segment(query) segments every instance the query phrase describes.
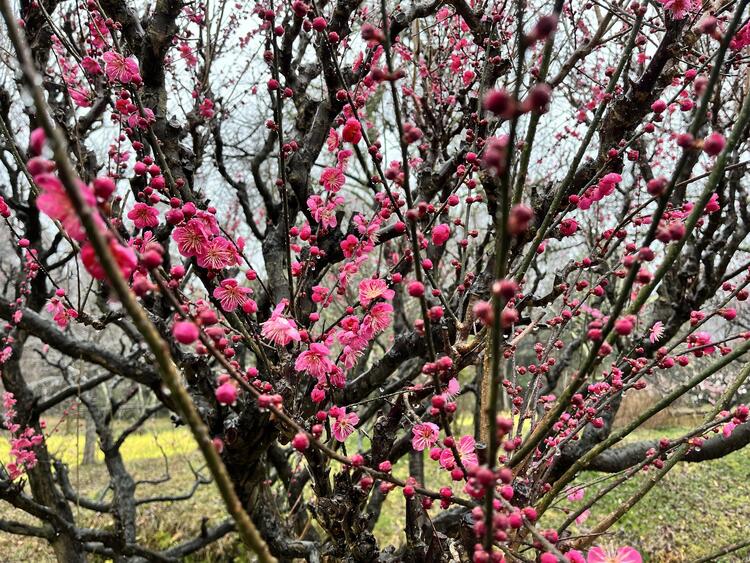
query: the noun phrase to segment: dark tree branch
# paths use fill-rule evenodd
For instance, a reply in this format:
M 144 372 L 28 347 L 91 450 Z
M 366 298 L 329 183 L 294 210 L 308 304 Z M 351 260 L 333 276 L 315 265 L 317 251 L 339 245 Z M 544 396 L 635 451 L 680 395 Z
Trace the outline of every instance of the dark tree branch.
M 703 442 L 700 448 L 693 449 L 684 457 L 684 461 L 695 463 L 721 458 L 745 447 L 750 443 L 750 423 L 744 423 L 736 427 L 728 438 L 718 434 Z M 592 470 L 610 473 L 618 472 L 638 464 L 646 458 L 646 452 L 651 449 L 658 449 L 659 445 L 658 440 L 636 442 L 622 447 L 607 450 L 595 458 L 589 467 Z

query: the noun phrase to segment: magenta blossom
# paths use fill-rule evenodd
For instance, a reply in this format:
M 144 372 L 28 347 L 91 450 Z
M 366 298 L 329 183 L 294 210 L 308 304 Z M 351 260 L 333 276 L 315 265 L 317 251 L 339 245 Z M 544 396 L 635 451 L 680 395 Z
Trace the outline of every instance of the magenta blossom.
M 571 550 L 567 552 L 566 551 L 565 556 L 569 563 L 586 563 L 585 558 L 581 552 L 577 550 Z
M 336 208 L 344 202 L 343 198 L 339 197 L 335 197 L 325 202 L 318 194 L 308 197 L 307 204 L 311 214 L 324 230 L 337 227 Z
M 95 96 L 93 92 L 89 90 L 81 88 L 69 87 L 68 92 L 71 98 L 75 104 L 79 107 L 91 107 Z
M 231 383 L 225 382 L 216 389 L 215 394 L 217 400 L 220 404 L 227 405 L 231 405 L 235 403 L 237 399 L 238 393 L 237 388 Z
M 568 236 L 572 236 L 578 229 L 578 223 L 573 219 L 568 218 L 563 220 L 560 224 L 560 232 L 563 236 L 567 237 Z
M 142 202 L 137 202 L 132 209 L 126 216 L 133 221 L 136 228 L 140 229 L 153 228 L 157 226 L 159 222 L 159 213 L 157 209 Z
M 684 19 L 689 12 L 693 12 L 700 8 L 701 4 L 698 0 L 659 0 L 660 3 L 663 4 L 665 9 L 671 12 L 673 18 L 677 20 Z
M 117 241 L 111 240 L 109 244 L 110 251 L 114 257 L 116 262 L 124 278 L 129 279 L 137 265 L 137 258 L 135 253 L 132 248 L 120 245 Z M 86 269 L 95 279 L 102 280 L 106 279 L 106 274 L 104 269 L 99 262 L 94 249 L 90 242 L 86 242 L 81 249 L 81 259 Z
M 616 552 L 610 551 L 606 551 L 602 548 L 597 546 L 593 548 L 588 552 L 587 559 L 587 563 L 642 563 L 642 558 L 639 552 L 630 546 L 621 547 Z
M 413 438 L 412 439 L 412 446 L 415 451 L 422 451 L 433 446 L 437 441 L 439 432 L 439 428 L 436 424 L 428 422 L 415 425 L 412 429 Z
M 208 242 L 208 231 L 202 221 L 198 219 L 190 219 L 185 225 L 174 229 L 172 236 L 177 244 L 180 254 L 186 257 L 190 257 L 205 253 Z
M 39 188 L 41 192 L 36 201 L 37 208 L 51 218 L 59 221 L 67 234 L 72 238 L 78 241 L 82 241 L 87 237 L 78 216 L 60 180 L 52 174 L 44 173 L 35 176 L 34 181 Z M 79 181 L 80 192 L 87 204 L 93 207 L 96 203 L 95 196 L 89 187 Z M 101 221 L 97 214 L 96 219 Z
M 312 287 L 311 300 L 315 303 L 323 303 L 327 300 L 328 301 L 324 306 L 329 305 L 331 300 L 327 299 L 331 290 L 323 286 L 317 285 Z
M 380 278 L 366 278 L 361 281 L 359 285 L 359 300 L 362 307 L 366 308 L 371 302 L 381 298 L 389 300 L 393 298 L 394 294 L 393 290 L 388 288 L 386 281 Z
M 379 302 L 371 307 L 369 314 L 365 316 L 362 322 L 363 329 L 373 334 L 377 334 L 388 328 L 391 325 L 393 308 L 388 302 Z
M 358 144 L 362 137 L 362 132 L 360 123 L 356 118 L 352 117 L 346 120 L 346 122 L 342 130 L 341 137 L 345 142 L 351 143 L 354 145 Z
M 237 264 L 237 252 L 234 245 L 227 239 L 219 236 L 210 240 L 204 248 L 202 253 L 198 254 L 197 259 L 198 266 L 213 270 L 219 270 Z
M 78 318 L 78 312 L 72 308 L 67 308 L 63 302 L 58 297 L 53 297 L 47 305 L 47 311 L 53 314 L 53 319 L 59 327 L 64 328 L 68 325 L 70 320 Z
M 326 143 L 327 149 L 329 152 L 333 152 L 339 147 L 340 141 L 338 133 L 335 129 L 331 128 L 328 135 Z
M 300 341 L 301 337 L 297 328 L 295 321 L 282 316 L 282 312 L 289 302 L 284 298 L 275 308 L 270 318 L 262 324 L 262 336 L 280 346 L 286 346 L 293 341 Z
M 348 413 L 343 409 L 341 409 L 333 423 L 332 430 L 335 439 L 340 442 L 344 442 L 354 431 L 355 427 L 359 422 L 359 418 L 356 413 L 352 412 Z
M 688 349 L 697 348 L 693 353 L 696 357 L 701 357 L 704 355 L 711 355 L 715 350 L 715 346 L 712 345 L 712 338 L 710 332 L 700 331 L 693 334 L 688 337 Z
M 155 120 L 155 116 L 153 112 L 150 108 L 143 108 L 143 115 L 136 111 L 129 115 L 127 121 L 129 126 L 134 129 L 146 129 L 151 122 L 152 124 Z
M 327 191 L 335 193 L 339 191 L 344 186 L 345 180 L 344 172 L 338 167 L 329 167 L 324 169 L 320 178 L 320 183 Z
M 475 441 L 473 437 L 469 435 L 465 435 L 461 437 L 456 445 L 456 449 L 463 465 L 466 469 L 477 466 L 479 461 L 475 452 Z M 455 465 L 455 461 L 453 453 L 450 448 L 446 448 L 441 452 L 440 459 L 440 465 L 446 469 L 452 470 Z
M 114 51 L 107 51 L 101 56 L 105 63 L 105 72 L 109 80 L 114 82 L 118 82 L 125 84 L 132 82 L 140 82 L 140 77 L 138 63 L 134 58 L 130 57 L 126 58 L 122 55 Z
M 177 321 L 173 327 L 173 335 L 177 341 L 183 344 L 193 344 L 199 337 L 199 328 L 193 321 Z
M 442 223 L 437 225 L 433 228 L 432 235 L 432 243 L 436 246 L 441 246 L 445 244 L 449 239 L 451 234 L 450 227 L 446 224 Z
M 734 50 L 740 50 L 745 47 L 750 45 L 750 22 L 744 26 L 744 27 L 740 29 L 730 43 L 730 47 Z
M 226 279 L 221 281 L 220 286 L 214 289 L 213 296 L 220 301 L 221 306 L 224 311 L 231 312 L 235 310 L 238 306 L 242 306 L 247 300 L 249 294 L 253 292 L 250 288 L 241 286 L 238 283 L 236 279 Z
M 312 343 L 307 351 L 302 352 L 298 357 L 295 363 L 295 369 L 301 372 L 303 371 L 319 379 L 323 378 L 334 369 L 334 363 L 329 359 L 330 352 L 329 348 L 322 344 L 318 343 Z
M 82 58 L 80 63 L 84 70 L 89 74 L 93 76 L 97 76 L 102 74 L 102 69 L 100 65 L 96 60 L 89 56 L 87 56 Z

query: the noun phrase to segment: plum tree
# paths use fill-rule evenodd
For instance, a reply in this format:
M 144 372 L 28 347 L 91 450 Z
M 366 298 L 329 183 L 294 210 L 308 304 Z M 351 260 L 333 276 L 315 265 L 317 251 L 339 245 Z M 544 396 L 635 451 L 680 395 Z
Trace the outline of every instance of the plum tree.
M 749 409 L 739 402 L 749 375 L 750 335 L 742 315 L 749 282 L 747 177 L 750 101 L 748 0 L 722 2 L 472 1 L 203 2 L 106 0 L 0 0 L 5 29 L 0 90 L 0 214 L 3 218 L 2 381 L 11 460 L 0 473 L 0 499 L 40 520 L 38 525 L 0 518 L 0 531 L 48 539 L 59 561 L 83 561 L 92 553 L 122 561 L 175 561 L 233 532 L 258 560 L 427 561 L 641 561 L 632 547 L 607 545 L 603 535 L 678 463 L 716 459 L 750 443 Z M 137 508 L 146 502 L 120 449 L 126 438 L 149 419 L 166 411 L 190 428 L 231 518 L 167 549 L 155 549 L 138 533 Z M 81 496 L 45 442 L 45 413 L 80 404 L 91 413 L 110 478 L 111 501 Z M 709 385 L 712 398 L 702 421 L 677 438 L 619 443 L 684 396 L 697 398 Z M 404 496 L 403 545 L 389 546 L 374 531 L 387 495 Z M 610 515 L 583 523 L 589 507 L 643 470 L 651 475 Z M 27 359 L 36 349 L 65 384 L 51 396 L 36 389 Z M 111 419 L 141 391 L 155 399 L 124 432 L 115 432 Z M 649 387 L 659 393 L 635 415 L 615 425 L 623 400 Z M 613 473 L 604 493 L 585 496 L 578 478 L 584 469 Z M 110 515 L 100 530 L 82 526 L 72 505 Z M 95 393 L 113 383 L 129 390 L 102 406 Z M 69 371 L 75 362 L 87 375 L 75 381 Z

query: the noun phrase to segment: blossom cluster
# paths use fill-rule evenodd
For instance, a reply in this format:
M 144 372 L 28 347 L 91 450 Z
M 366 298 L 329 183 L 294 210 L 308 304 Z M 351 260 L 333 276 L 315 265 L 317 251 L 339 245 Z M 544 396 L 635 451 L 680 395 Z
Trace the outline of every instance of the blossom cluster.
M 3 395 L 3 427 L 11 433 L 10 446 L 10 456 L 14 460 L 5 465 L 10 481 L 15 480 L 37 464 L 37 458 L 34 448 L 40 445 L 44 439 L 44 435 L 38 434 L 32 426 L 24 428 L 16 422 L 17 414 L 15 408 L 16 400 L 13 394 L 6 391 Z

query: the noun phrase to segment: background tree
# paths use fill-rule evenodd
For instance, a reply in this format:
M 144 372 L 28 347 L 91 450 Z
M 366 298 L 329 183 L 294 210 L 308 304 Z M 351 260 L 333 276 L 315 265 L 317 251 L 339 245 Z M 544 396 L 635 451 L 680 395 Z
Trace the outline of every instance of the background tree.
M 60 561 L 83 561 L 90 552 L 123 560 L 174 561 L 235 530 L 259 560 L 557 561 L 603 560 L 600 538 L 676 464 L 721 457 L 750 443 L 748 408 L 737 401 L 747 381 L 750 337 L 737 310 L 748 297 L 747 198 L 750 27 L 746 0 L 702 4 L 688 0 L 657 2 L 367 2 L 352 0 L 245 4 L 228 2 L 23 1 L 0 0 L 6 30 L 0 123 L 5 254 L 0 263 L 4 280 L 2 378 L 13 459 L 0 478 L 0 498 L 41 521 L 38 526 L 0 519 L 4 531 L 48 539 Z M 129 433 L 165 410 L 191 429 L 231 519 L 200 531 L 195 538 L 160 552 L 143 546 L 135 523 L 139 504 L 178 498 L 142 498 L 119 450 Z M 111 500 L 82 498 L 45 444 L 43 416 L 75 399 L 89 411 L 110 477 Z M 575 520 L 602 495 L 595 495 L 557 520 L 549 508 L 581 488 L 572 482 L 585 468 L 612 473 L 605 495 L 643 469 L 652 472 L 629 500 L 581 534 L 570 531 Z M 705 419 L 680 438 L 618 445 L 644 422 L 708 382 L 714 389 Z M 383 546 L 372 531 L 387 494 L 404 495 L 404 546 Z M 34 389 L 26 357 L 37 349 L 66 385 L 49 397 Z M 657 385 L 659 399 L 620 427 L 612 425 L 624 397 Z M 155 400 L 120 434 L 111 424 L 119 409 L 145 389 Z M 75 503 L 111 516 L 111 526 L 83 528 L 71 508 Z M 638 553 L 623 546 L 617 561 L 639 561 Z M 395 477 L 396 465 L 408 464 L 408 479 Z M 86 377 L 72 379 L 73 360 Z

